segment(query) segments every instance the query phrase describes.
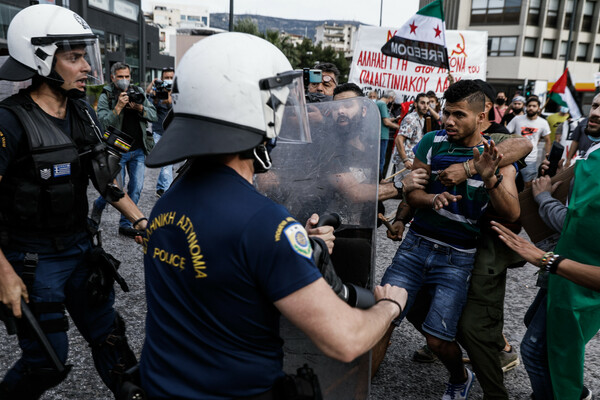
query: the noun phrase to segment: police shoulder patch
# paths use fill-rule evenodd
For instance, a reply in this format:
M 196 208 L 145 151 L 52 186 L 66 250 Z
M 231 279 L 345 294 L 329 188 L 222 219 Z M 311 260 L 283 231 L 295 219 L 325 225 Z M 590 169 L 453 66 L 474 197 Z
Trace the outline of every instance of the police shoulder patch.
M 312 256 L 312 248 L 306 232 L 302 225 L 298 223 L 293 224 L 289 225 L 284 229 L 284 233 L 288 240 L 293 250 L 297 253 L 302 256 L 310 259 Z

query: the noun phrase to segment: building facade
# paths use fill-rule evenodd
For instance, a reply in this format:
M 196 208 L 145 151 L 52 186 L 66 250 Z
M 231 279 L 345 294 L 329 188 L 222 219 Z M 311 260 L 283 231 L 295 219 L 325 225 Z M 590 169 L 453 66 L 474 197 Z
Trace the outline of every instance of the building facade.
M 447 29 L 470 30 L 484 30 L 488 32 L 487 80 L 499 90 L 506 90 L 511 94 L 526 80 L 547 81 L 549 88 L 563 73 L 568 52 L 567 66 L 577 90 L 587 103 L 595 91 L 594 76 L 600 69 L 600 1 L 593 0 L 443 0 Z M 420 0 L 420 7 L 426 5 L 431 0 Z
M 71 9 L 87 21 L 93 31 L 99 38 L 105 81 L 110 81 L 110 68 L 115 62 L 123 61 L 130 65 L 132 70 L 132 81 L 143 86 L 163 68 L 174 66 L 173 58 L 160 54 L 158 46 L 158 29 L 145 24 L 143 18 L 141 10 L 141 0 L 89 0 L 85 1 L 63 0 L 40 0 L 39 4 L 53 4 Z M 0 7 L 0 50 L 7 50 L 6 33 L 11 20 L 20 10 L 30 5 L 30 0 L 2 0 Z
M 316 27 L 315 43 L 321 43 L 322 48 L 323 47 L 331 46 L 335 51 L 343 51 L 347 57 L 351 57 L 354 50 L 354 46 L 356 38 L 357 26 L 349 24 L 340 25 L 334 24 L 330 25 L 324 22 L 324 24 Z
M 169 55 L 177 58 L 177 48 L 172 46 L 176 41 L 176 36 L 179 29 L 186 30 L 201 30 L 209 27 L 210 21 L 210 13 L 206 7 L 196 5 L 192 6 L 188 4 L 159 1 L 146 1 L 143 6 L 148 8 L 143 12 L 147 23 L 157 27 L 159 30 L 159 49 L 162 54 Z

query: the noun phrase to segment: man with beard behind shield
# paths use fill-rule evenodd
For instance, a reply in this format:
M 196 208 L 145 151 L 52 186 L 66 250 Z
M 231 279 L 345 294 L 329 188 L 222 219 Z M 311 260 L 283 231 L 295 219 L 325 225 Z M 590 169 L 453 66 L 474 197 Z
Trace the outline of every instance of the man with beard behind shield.
M 288 399 L 281 391 L 283 351 L 279 330 L 279 318 L 281 314 L 306 333 L 326 355 L 347 363 L 366 352 L 382 337 L 392 320 L 398 316 L 406 300 L 406 290 L 388 285 L 374 288 L 379 303 L 367 310 L 352 308 L 339 299 L 322 277 L 312 258 L 313 250 L 303 227 L 291 217 L 286 209 L 258 193 L 252 184 L 253 174 L 267 171 L 271 166 L 270 153 L 278 138 L 283 139 L 282 120 L 294 113 L 303 125 L 307 121 L 301 73 L 294 71 L 282 52 L 263 39 L 240 33 L 221 33 L 197 42 L 179 62 L 172 93 L 174 118 L 166 128 L 164 136 L 145 161 L 149 167 L 158 167 L 186 159 L 192 159 L 192 165 L 157 202 L 152 212 L 145 240 L 144 256 L 147 303 L 146 338 L 140 364 L 142 386 L 151 399 L 238 399 Z M 217 91 L 226 95 L 215 97 L 205 95 Z M 306 141 L 306 136 L 294 138 L 298 143 Z
M 359 101 L 352 101 L 347 99 L 357 98 L 355 97 L 364 98 L 362 90 L 354 83 L 345 83 L 335 88 L 333 101 L 337 101 L 333 106 L 332 117 L 335 123 L 334 129 L 338 134 L 347 135 L 347 142 L 348 156 L 357 151 L 361 152 L 365 151 L 376 152 L 376 148 L 367 148 L 361 140 L 357 133 L 360 132 L 363 121 L 367 113 L 366 107 Z M 371 193 L 367 191 L 359 184 L 366 179 L 365 174 L 377 173 L 377 171 L 371 171 L 367 169 L 362 169 L 349 172 L 344 172 L 336 174 L 333 180 L 333 184 L 337 187 L 354 201 L 366 201 L 371 200 L 364 197 L 365 193 Z M 382 201 L 398 196 L 398 189 L 390 182 L 386 183 L 380 183 L 378 187 L 378 200 Z

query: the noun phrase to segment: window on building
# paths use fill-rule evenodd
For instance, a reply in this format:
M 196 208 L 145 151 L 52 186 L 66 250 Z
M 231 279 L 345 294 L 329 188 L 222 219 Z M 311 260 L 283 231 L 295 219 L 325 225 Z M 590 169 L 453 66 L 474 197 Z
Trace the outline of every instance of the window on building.
M 558 54 L 559 59 L 564 60 L 566 55 L 567 49 L 568 44 L 567 41 L 561 41 L 560 44 L 560 46 Z
M 10 22 L 13 18 L 21 9 L 21 8 L 3 4 L 0 4 L 0 39 L 7 39 L 7 32 Z
M 517 36 L 513 37 L 488 37 L 488 56 L 515 56 L 516 54 Z
M 534 57 L 537 43 L 537 38 L 527 38 L 527 36 L 524 40 L 523 55 L 524 56 Z
M 586 61 L 590 45 L 589 43 L 579 43 L 577 47 L 576 61 Z
M 563 29 L 570 29 L 570 26 L 574 9 L 574 0 L 567 0 L 566 3 L 565 12 L 565 16 L 564 20 Z M 574 21 L 575 25 L 579 21 Z M 575 26 L 574 29 L 577 29 L 577 26 Z
M 555 40 L 549 39 L 544 39 L 542 43 L 542 47 L 541 56 L 543 58 L 553 58 L 553 53 L 555 44 Z
M 201 20 L 200 16 L 190 15 L 188 15 L 187 18 L 188 21 L 199 21 Z
M 545 22 L 546 27 L 556 28 L 558 18 L 559 0 L 548 0 L 548 9 L 546 19 L 546 24 Z
M 596 63 L 600 63 L 600 45 L 595 45 L 594 54 L 593 62 Z
M 581 30 L 585 32 L 592 32 L 593 17 L 595 10 L 596 5 L 596 1 L 587 0 L 584 5 L 583 12 L 583 16 Z
M 120 51 L 121 47 L 121 36 L 117 34 L 109 33 L 108 34 L 106 40 L 106 51 L 109 52 L 115 52 Z
M 495 24 L 506 25 L 515 25 L 519 23 L 521 5 L 522 1 L 520 0 L 472 0 L 471 25 Z
M 539 26 L 540 16 L 541 0 L 531 0 L 529 6 L 528 14 L 527 19 L 527 24 L 533 26 Z
M 125 36 L 125 61 L 131 68 L 131 78 L 132 82 L 139 82 L 140 78 L 139 73 L 139 40 L 135 37 Z
M 208 17 L 204 16 L 202 18 L 202 23 L 206 26 L 208 26 Z

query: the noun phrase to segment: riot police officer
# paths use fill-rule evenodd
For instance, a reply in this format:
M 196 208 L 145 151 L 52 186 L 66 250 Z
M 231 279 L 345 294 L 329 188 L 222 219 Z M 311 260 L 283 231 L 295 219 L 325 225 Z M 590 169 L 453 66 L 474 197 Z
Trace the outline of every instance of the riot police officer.
M 279 399 L 278 383 L 284 376 L 282 369 L 282 344 L 278 328 L 280 313 L 302 329 L 326 355 L 348 362 L 368 351 L 383 335 L 406 302 L 405 289 L 389 286 L 375 288 L 375 296 L 380 302 L 367 310 L 352 308 L 338 297 L 321 275 L 312 258 L 313 250 L 305 230 L 284 208 L 258 193 L 252 184 L 253 174 L 267 171 L 271 165 L 270 153 L 277 139 L 303 141 L 307 119 L 301 72 L 295 72 L 281 51 L 263 39 L 240 33 L 221 33 L 198 42 L 184 56 L 178 65 L 172 93 L 174 118 L 145 163 L 150 167 L 158 167 L 186 159 L 193 159 L 192 167 L 157 201 L 148 225 L 144 258 L 148 307 L 145 342 L 140 365 L 142 386 L 153 399 L 244 398 Z
M 135 364 L 135 357 L 127 343 L 124 323 L 113 308 L 114 292 L 111 285 L 100 299 L 88 295 L 95 290 L 88 283 L 92 244 L 87 225 L 87 185 L 90 177 L 100 193 L 108 199 L 142 230 L 146 224 L 143 214 L 113 182 L 118 171 L 118 159 L 101 141 L 100 125 L 91 106 L 83 100 L 87 80 L 92 79 L 97 84 L 103 83 L 98 41 L 89 26 L 80 16 L 65 8 L 52 5 L 33 5 L 16 14 L 9 27 L 7 38 L 10 57 L 0 69 L 0 79 L 15 81 L 32 80 L 32 85 L 0 103 L 0 128 L 2 139 L 0 147 L 0 300 L 9 307 L 18 319 L 21 315 L 21 297 L 28 303 L 61 363 L 66 362 L 68 342 L 67 336 L 68 322 L 64 312 L 66 308 L 79 331 L 91 347 L 95 365 L 104 383 L 115 393 L 119 388 L 118 376 L 123 369 Z M 39 342 L 20 323 L 19 342 L 23 355 L 0 382 L 0 399 L 37 399 L 48 389 L 60 383 L 69 369 L 62 372 L 53 369 Z

